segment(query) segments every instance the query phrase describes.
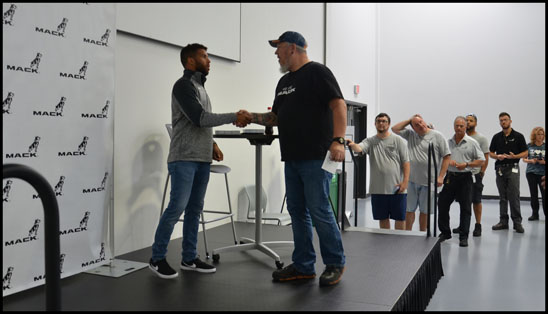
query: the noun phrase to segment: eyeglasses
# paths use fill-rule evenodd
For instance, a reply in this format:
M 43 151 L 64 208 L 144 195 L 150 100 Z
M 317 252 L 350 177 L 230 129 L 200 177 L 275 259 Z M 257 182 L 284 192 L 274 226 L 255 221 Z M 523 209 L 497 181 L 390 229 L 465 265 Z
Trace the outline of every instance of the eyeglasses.
M 389 123 L 389 121 L 387 120 L 376 120 L 376 123 Z

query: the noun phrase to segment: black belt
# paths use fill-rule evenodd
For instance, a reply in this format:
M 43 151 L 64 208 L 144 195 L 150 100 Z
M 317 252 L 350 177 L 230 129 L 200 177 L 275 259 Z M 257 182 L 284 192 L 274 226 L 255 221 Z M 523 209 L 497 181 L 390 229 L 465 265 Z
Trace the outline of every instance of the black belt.
M 471 175 L 471 172 L 452 172 L 448 171 L 448 175 L 452 176 L 456 176 Z
M 517 165 L 517 163 L 507 163 L 503 164 L 500 164 L 495 166 L 495 169 L 509 167 L 513 167 Z

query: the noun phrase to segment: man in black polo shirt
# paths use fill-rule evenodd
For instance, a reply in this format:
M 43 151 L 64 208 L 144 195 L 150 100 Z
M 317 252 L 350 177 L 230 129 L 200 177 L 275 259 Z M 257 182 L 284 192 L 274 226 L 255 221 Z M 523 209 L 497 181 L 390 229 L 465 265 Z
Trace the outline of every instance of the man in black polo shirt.
M 491 141 L 489 149 L 491 158 L 495 159 L 496 182 L 500 198 L 500 221 L 491 228 L 494 230 L 508 229 L 508 203 L 510 203 L 511 217 L 514 225 L 514 229 L 519 233 L 523 233 L 522 218 L 520 210 L 520 185 L 519 160 L 527 156 L 528 152 L 528 148 L 524 136 L 511 128 L 511 118 L 508 113 L 504 112 L 499 114 L 499 119 L 502 131 L 494 135 Z

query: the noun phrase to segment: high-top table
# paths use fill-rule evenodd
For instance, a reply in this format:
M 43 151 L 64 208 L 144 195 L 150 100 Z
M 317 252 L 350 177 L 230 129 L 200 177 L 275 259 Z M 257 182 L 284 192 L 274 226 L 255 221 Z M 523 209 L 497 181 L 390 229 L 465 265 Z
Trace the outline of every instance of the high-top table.
M 245 139 L 249 140 L 250 144 L 256 146 L 256 151 L 255 158 L 256 162 L 255 173 L 255 191 L 256 195 L 255 218 L 255 240 L 243 237 L 240 238 L 240 244 L 214 249 L 212 252 L 213 261 L 217 262 L 220 258 L 219 253 L 224 252 L 243 251 L 256 249 L 273 258 L 278 269 L 283 268 L 283 263 L 280 259 L 279 255 L 267 246 L 274 247 L 294 246 L 294 241 L 280 241 L 262 242 L 262 213 L 261 204 L 262 172 L 262 146 L 271 144 L 278 135 L 268 135 L 257 133 L 242 133 L 238 134 L 214 134 L 213 138 L 224 138 Z

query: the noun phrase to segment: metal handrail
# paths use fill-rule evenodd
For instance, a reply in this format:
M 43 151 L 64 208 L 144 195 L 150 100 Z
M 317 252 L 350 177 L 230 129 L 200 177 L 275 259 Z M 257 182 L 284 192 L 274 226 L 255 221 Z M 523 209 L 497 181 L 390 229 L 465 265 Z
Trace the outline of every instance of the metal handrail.
M 46 311 L 61 311 L 60 272 L 60 246 L 59 223 L 59 213 L 57 200 L 54 192 L 51 186 L 45 178 L 33 169 L 25 165 L 17 164 L 5 164 L 3 167 L 3 179 L 12 178 L 22 179 L 31 185 L 38 193 L 44 207 L 45 251 L 45 269 L 46 277 L 45 281 L 46 291 Z
M 434 174 L 437 174 L 437 167 L 435 155 L 435 151 L 433 147 L 433 143 L 430 142 L 428 148 L 428 197 L 427 202 L 428 206 L 427 213 L 427 237 L 431 236 L 430 228 L 430 224 L 431 200 L 431 165 L 433 160 L 434 170 Z M 437 224 L 437 183 L 437 178 L 434 187 L 434 237 L 436 236 Z

